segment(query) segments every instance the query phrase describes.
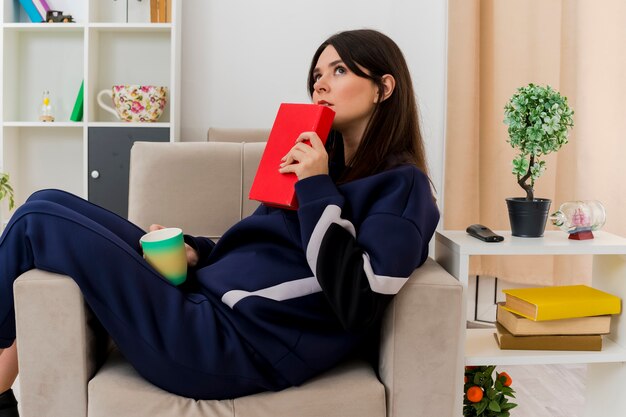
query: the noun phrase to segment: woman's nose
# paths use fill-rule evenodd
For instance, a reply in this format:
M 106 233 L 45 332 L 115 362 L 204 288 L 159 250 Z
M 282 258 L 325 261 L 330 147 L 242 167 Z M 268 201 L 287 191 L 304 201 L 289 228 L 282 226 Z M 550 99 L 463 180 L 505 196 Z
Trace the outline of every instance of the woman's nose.
M 324 78 L 320 76 L 314 84 L 314 90 L 319 93 L 320 92 L 322 91 L 327 92 L 328 90 L 328 85 L 324 80 Z

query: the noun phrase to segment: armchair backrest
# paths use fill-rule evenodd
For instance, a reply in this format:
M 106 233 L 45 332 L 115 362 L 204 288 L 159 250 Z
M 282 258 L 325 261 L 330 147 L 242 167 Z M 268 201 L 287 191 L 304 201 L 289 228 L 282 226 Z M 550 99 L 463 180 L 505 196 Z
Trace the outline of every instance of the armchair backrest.
M 270 131 L 269 129 L 254 128 L 229 128 L 209 127 L 207 134 L 207 141 L 212 142 L 239 142 L 243 141 L 248 142 L 266 142 L 268 139 Z
M 198 142 L 170 143 L 136 142 L 131 150 L 128 219 L 146 230 L 152 223 L 181 228 L 187 233 L 215 238 L 219 238 L 228 228 L 242 218 L 252 213 L 259 203 L 249 200 L 248 195 L 259 161 L 265 146 L 264 142 L 248 143 Z

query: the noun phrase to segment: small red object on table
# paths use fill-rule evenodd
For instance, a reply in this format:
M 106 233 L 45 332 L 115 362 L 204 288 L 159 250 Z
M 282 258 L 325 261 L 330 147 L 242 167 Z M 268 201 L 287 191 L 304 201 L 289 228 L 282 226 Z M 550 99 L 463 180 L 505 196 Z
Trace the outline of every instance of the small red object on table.
M 595 238 L 591 230 L 587 230 L 585 231 L 581 231 L 569 234 L 569 239 L 576 240 L 586 240 Z

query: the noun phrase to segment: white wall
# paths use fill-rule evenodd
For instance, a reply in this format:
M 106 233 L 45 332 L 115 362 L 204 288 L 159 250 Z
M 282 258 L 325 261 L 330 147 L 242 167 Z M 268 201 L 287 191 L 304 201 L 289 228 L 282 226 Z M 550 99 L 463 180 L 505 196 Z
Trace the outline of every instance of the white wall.
M 205 140 L 208 127 L 271 127 L 280 102 L 307 102 L 306 77 L 311 58 L 320 43 L 335 32 L 351 29 L 372 28 L 384 32 L 397 42 L 404 53 L 410 67 L 421 111 L 422 125 L 432 177 L 442 203 L 443 154 L 445 107 L 447 0 L 246 0 L 184 0 L 182 24 L 182 71 L 181 138 L 184 142 Z

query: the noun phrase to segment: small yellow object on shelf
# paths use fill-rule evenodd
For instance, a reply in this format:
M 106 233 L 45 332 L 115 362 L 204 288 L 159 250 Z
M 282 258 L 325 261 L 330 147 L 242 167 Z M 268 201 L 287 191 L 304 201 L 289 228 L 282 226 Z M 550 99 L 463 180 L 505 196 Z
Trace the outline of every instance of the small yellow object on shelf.
M 52 114 L 52 107 L 50 99 L 50 94 L 48 90 L 44 90 L 43 95 L 41 109 L 40 113 L 39 120 L 43 122 L 52 122 L 55 120 Z

